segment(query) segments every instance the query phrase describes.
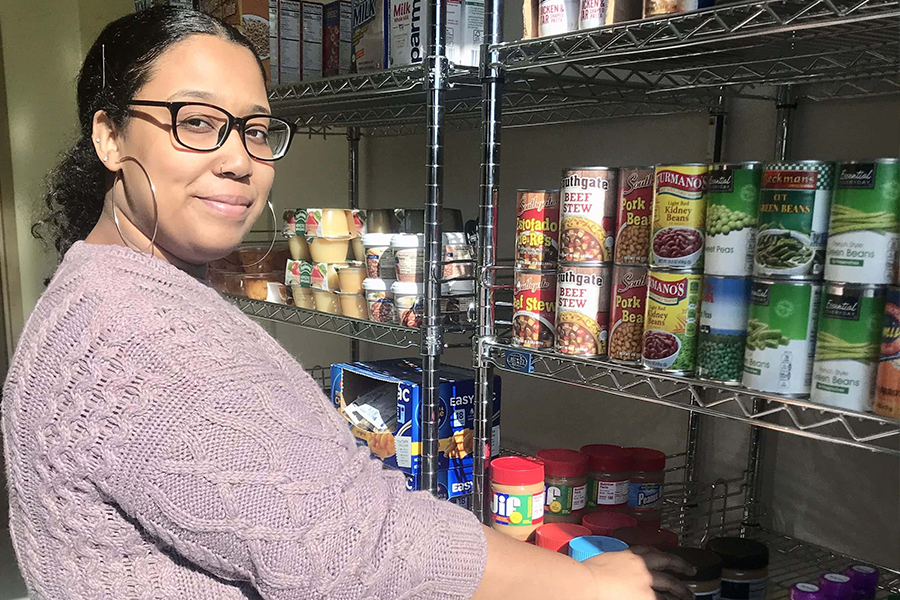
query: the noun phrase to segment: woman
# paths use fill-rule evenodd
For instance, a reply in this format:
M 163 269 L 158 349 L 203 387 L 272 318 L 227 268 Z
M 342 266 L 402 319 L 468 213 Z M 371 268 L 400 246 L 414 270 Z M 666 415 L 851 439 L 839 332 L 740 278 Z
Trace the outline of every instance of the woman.
M 691 596 L 672 577 L 651 570 L 688 568 L 662 555 L 611 554 L 583 563 L 520 543 L 482 527 L 470 513 L 422 493 L 407 493 L 400 474 L 386 472 L 355 441 L 316 385 L 278 344 L 202 282 L 206 263 L 230 254 L 262 213 L 274 178 L 273 162 L 287 151 L 291 130 L 270 119 L 263 70 L 249 43 L 236 31 L 198 12 L 161 8 L 126 16 L 106 27 L 87 55 L 77 84 L 81 138 L 50 178 L 47 225 L 63 260 L 25 328 L 4 388 L 3 427 L 10 495 L 12 537 L 32 599 L 166 598 L 195 600 L 237 598 L 298 599 L 491 598 L 652 599 L 658 591 L 685 599 Z

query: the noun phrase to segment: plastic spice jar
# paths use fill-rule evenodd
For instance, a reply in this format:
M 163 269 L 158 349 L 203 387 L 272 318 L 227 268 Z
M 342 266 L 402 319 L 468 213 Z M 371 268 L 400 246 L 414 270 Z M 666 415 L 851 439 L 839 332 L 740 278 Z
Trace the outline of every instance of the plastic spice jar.
M 588 513 L 583 517 L 582 525 L 590 530 L 592 535 L 608 536 L 617 529 L 637 526 L 637 521 L 632 517 L 624 513 L 612 512 L 595 512 L 593 513 Z
M 537 452 L 537 458 L 544 464 L 545 476 L 545 504 L 544 509 L 546 523 L 581 523 L 586 505 L 587 475 L 587 457 L 579 452 L 566 449 L 548 449 Z
M 850 578 L 846 575 L 835 573 L 826 573 L 821 576 L 818 584 L 826 600 L 852 600 L 854 592 Z
M 587 511 L 616 511 L 627 507 L 630 480 L 631 458 L 631 452 L 618 446 L 601 444 L 594 444 L 581 447 L 581 453 L 588 455 L 589 461 Z
M 809 583 L 797 583 L 791 587 L 790 594 L 790 600 L 827 600 L 819 586 Z
M 665 454 L 657 450 L 645 448 L 631 448 L 631 464 L 632 470 L 630 480 L 628 496 L 628 508 L 639 522 L 657 518 L 662 505 L 662 491 L 665 474 Z
M 547 523 L 539 527 L 535 532 L 535 545 L 553 551 L 568 555 L 570 540 L 578 537 L 590 535 L 590 531 L 586 528 L 576 524 L 570 523 Z
M 601 536 L 585 536 L 573 539 L 569 543 L 569 556 L 579 562 L 581 562 L 593 557 L 610 552 L 616 552 L 628 550 L 629 546 L 620 540 L 609 537 Z
M 367 276 L 374 279 L 379 278 L 392 280 L 396 279 L 395 271 L 396 269 L 395 261 L 391 247 L 391 240 L 394 234 L 378 233 L 367 233 L 362 238 L 362 242 L 365 249 L 365 259 L 367 270 Z
M 641 546 L 654 548 L 658 550 L 665 551 L 677 547 L 679 542 L 678 535 L 668 529 L 654 529 L 641 524 L 637 526 L 627 527 L 614 530 L 609 535 L 614 538 L 619 539 L 627 543 L 631 546 Z
M 767 592 L 767 582 L 769 558 L 769 551 L 767 546 L 757 541 L 733 537 L 723 537 L 710 540 L 706 545 L 706 549 L 716 552 L 722 559 L 723 565 L 722 600 L 765 600 Z
M 874 599 L 877 592 L 879 577 L 879 572 L 877 568 L 868 565 L 860 564 L 850 565 L 843 573 L 850 578 L 854 593 L 853 600 L 869 600 Z
M 696 569 L 695 575 L 685 575 L 681 573 L 672 574 L 683 581 L 697 600 L 719 600 L 721 591 L 722 563 L 721 558 L 713 552 L 701 549 L 677 547 L 667 551 L 681 558 Z
M 396 234 L 391 239 L 391 249 L 394 255 L 396 267 L 396 277 L 399 282 L 424 282 L 424 261 L 425 257 L 424 244 L 424 234 Z
M 394 301 L 392 289 L 393 280 L 388 280 L 367 278 L 362 282 L 368 308 L 369 319 L 376 322 L 383 323 L 395 323 Z
M 532 539 L 535 530 L 543 524 L 544 510 L 544 465 L 532 458 L 514 457 L 501 457 L 491 461 L 492 493 L 492 528 L 521 541 L 528 541 Z

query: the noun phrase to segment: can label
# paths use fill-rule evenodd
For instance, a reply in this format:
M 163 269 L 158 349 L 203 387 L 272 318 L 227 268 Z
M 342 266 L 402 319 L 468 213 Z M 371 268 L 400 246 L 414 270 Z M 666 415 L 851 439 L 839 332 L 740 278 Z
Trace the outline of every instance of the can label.
M 702 267 L 703 260 L 704 233 L 709 169 L 708 165 L 687 165 L 683 166 L 657 166 L 655 172 L 655 178 L 650 265 L 654 267 L 683 268 Z
M 709 275 L 748 277 L 752 274 L 753 254 L 762 170 L 758 165 L 754 168 L 740 165 L 714 165 L 710 172 L 705 245 L 705 273 Z
M 576 31 L 579 24 L 579 18 L 580 0 L 540 0 L 539 10 L 540 24 L 540 36 L 556 35 Z
M 558 516 L 570 516 L 574 511 L 578 511 L 584 509 L 586 505 L 586 485 L 576 486 L 549 484 L 545 484 L 545 501 L 544 510 L 545 514 L 549 513 Z
M 561 263 L 558 274 L 556 310 L 556 349 L 563 354 L 590 356 L 605 355 L 607 351 L 611 270 L 611 266 L 607 264 L 587 265 Z
M 580 16 L 579 29 L 588 29 L 603 26 L 606 22 L 606 17 L 608 8 L 608 4 L 607 0 L 581 0 L 580 7 Z
M 696 273 L 660 272 L 650 270 L 648 282 L 648 293 L 642 349 L 642 357 L 643 365 L 656 370 L 692 373 L 695 369 L 696 340 L 698 331 L 698 320 L 701 298 L 701 286 L 702 276 Z
M 514 282 L 513 342 L 520 346 L 537 349 L 552 348 L 555 340 L 556 310 L 556 296 L 557 276 L 555 272 L 528 271 L 516 271 Z
M 747 330 L 751 282 L 750 278 L 727 278 L 707 275 L 704 279 L 701 309 L 697 373 L 699 377 L 729 383 L 740 383 L 743 369 Z
M 615 264 L 630 265 L 648 265 L 650 246 L 650 235 L 653 200 L 654 167 L 632 168 L 620 170 L 619 177 L 617 209 L 617 218 L 618 230 L 615 243 Z
M 500 525 L 516 527 L 528 527 L 537 526 L 543 523 L 544 507 L 544 492 L 533 495 L 516 495 L 500 493 L 495 491 L 492 496 L 492 511 L 494 523 Z
M 731 580 L 723 578 L 721 586 L 721 598 L 724 600 L 735 600 L 739 599 L 754 600 L 765 600 L 767 597 L 767 581 L 765 578 L 748 580 Z
M 609 358 L 617 362 L 640 363 L 641 355 L 648 282 L 648 269 L 644 267 L 615 265 L 613 268 L 612 283 L 609 346 Z
M 809 393 L 812 376 L 813 355 L 816 341 L 816 329 L 822 285 L 816 282 L 786 283 L 758 281 L 754 280 L 751 285 L 750 312 L 742 382 L 745 387 L 765 392 L 790 395 L 805 395 Z
M 657 482 L 651 483 L 647 483 L 631 482 L 629 486 L 628 507 L 634 510 L 654 510 L 661 505 L 662 497 L 662 483 Z
M 767 164 L 762 176 L 757 238 L 754 254 L 754 276 L 767 275 L 788 278 L 800 278 L 822 275 L 830 208 L 835 182 L 835 164 L 826 162 L 809 162 L 805 163 L 777 163 Z
M 900 288 L 893 287 L 888 289 L 882 333 L 881 348 L 881 361 L 879 365 L 876 383 L 874 410 L 879 415 L 896 419 L 900 418 Z
M 826 253 L 825 278 L 830 281 L 878 284 L 890 284 L 893 275 L 892 266 L 896 260 L 900 235 L 900 162 L 888 161 L 880 163 L 849 163 L 841 165 L 830 218 L 829 231 Z
M 612 170 L 564 170 L 561 184 L 560 261 L 586 262 L 595 261 L 608 262 L 612 260 L 615 235 L 616 201 L 616 172 Z
M 524 269 L 546 269 L 555 268 L 559 255 L 559 228 L 560 208 L 559 193 L 555 191 L 537 192 L 519 190 L 517 197 L 516 244 L 516 256 L 517 266 Z
M 819 319 L 811 395 L 811 400 L 823 404 L 863 411 L 868 409 L 879 360 L 883 318 L 885 307 L 885 288 L 868 289 L 838 286 L 830 286 L 823 296 Z

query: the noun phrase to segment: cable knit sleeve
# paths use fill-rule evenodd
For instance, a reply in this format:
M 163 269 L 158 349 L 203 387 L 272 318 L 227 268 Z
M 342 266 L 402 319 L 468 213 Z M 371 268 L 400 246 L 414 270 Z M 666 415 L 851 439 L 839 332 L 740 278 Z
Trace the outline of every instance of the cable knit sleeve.
M 480 524 L 469 512 L 421 493 L 408 493 L 401 474 L 388 472 L 363 449 L 357 448 L 344 423 L 314 382 L 263 330 L 223 302 L 216 306 L 179 313 L 162 304 L 151 309 L 123 300 L 110 315 L 90 351 L 76 383 L 94 398 L 91 425 L 99 431 L 91 480 L 106 501 L 117 507 L 158 543 L 221 578 L 250 581 L 265 600 L 346 599 L 468 599 L 479 585 L 486 559 L 486 544 Z

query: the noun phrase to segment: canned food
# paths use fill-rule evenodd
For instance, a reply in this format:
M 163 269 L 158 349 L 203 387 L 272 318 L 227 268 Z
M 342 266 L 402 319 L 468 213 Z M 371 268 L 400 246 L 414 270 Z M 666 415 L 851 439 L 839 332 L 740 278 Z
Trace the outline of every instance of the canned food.
M 702 275 L 696 271 L 682 270 L 661 271 L 650 269 L 648 281 L 648 292 L 642 348 L 642 361 L 644 366 L 650 369 L 688 375 L 695 372 L 696 341 L 698 329 L 697 322 L 700 308 Z
M 514 279 L 513 343 L 520 346 L 537 349 L 553 348 L 555 339 L 556 313 L 556 297 L 557 275 L 556 271 L 541 271 L 516 269 Z
M 714 6 L 714 0 L 644 0 L 644 18 L 652 16 L 691 11 Z
M 831 211 L 826 253 L 825 278 L 830 281 L 877 284 L 889 284 L 893 278 L 892 268 L 897 260 L 898 242 L 900 235 L 900 159 L 889 158 L 865 162 L 848 162 L 840 165 L 837 186 Z
M 822 277 L 830 207 L 835 185 L 835 163 L 818 161 L 799 161 L 791 163 L 766 163 L 762 177 L 757 237 L 754 254 L 754 275 L 791 279 Z
M 812 367 L 816 338 L 816 332 L 822 284 L 813 280 L 799 281 L 780 281 L 771 279 L 753 278 L 751 287 L 749 321 L 742 382 L 745 387 L 759 391 L 791 396 L 805 396 L 809 394 L 812 377 Z
M 858 411 L 868 410 L 879 361 L 882 326 L 886 297 L 886 288 L 879 286 L 837 283 L 827 283 L 823 295 L 818 324 L 812 386 L 810 397 L 812 402 Z
M 890 287 L 887 293 L 880 352 L 881 356 L 877 374 L 874 402 L 874 411 L 878 414 L 885 417 L 900 419 L 900 287 Z
M 762 165 L 759 161 L 735 164 L 714 164 L 710 169 L 708 202 L 706 222 L 705 261 L 704 272 L 709 275 L 748 277 L 752 274 L 753 249 L 756 232 Z
M 697 370 L 698 377 L 724 383 L 741 384 L 747 331 L 751 279 L 747 278 L 711 276 L 704 276 L 698 349 Z
M 517 190 L 516 252 L 516 263 L 519 268 L 532 270 L 555 269 L 559 254 L 559 238 L 560 198 L 558 190 Z
M 650 266 L 660 268 L 702 268 L 708 177 L 709 166 L 704 164 L 687 164 L 670 166 L 657 166 L 655 170 L 654 200 L 652 214 L 652 234 L 650 258 Z
M 560 263 L 557 282 L 556 309 L 556 349 L 563 354 L 586 356 L 601 356 L 607 353 L 611 268 L 608 263 Z
M 637 364 L 641 362 L 642 342 L 648 282 L 648 268 L 643 266 L 614 265 L 612 277 L 612 294 L 610 322 L 609 351 L 609 358 L 614 362 Z
M 560 261 L 612 261 L 615 236 L 617 174 L 616 170 L 603 167 L 591 167 L 563 170 L 560 195 L 562 203 L 560 225 Z
M 653 198 L 654 167 L 627 167 L 620 169 L 617 200 L 617 234 L 615 242 L 614 263 L 624 265 L 648 265 L 650 246 L 650 235 Z

